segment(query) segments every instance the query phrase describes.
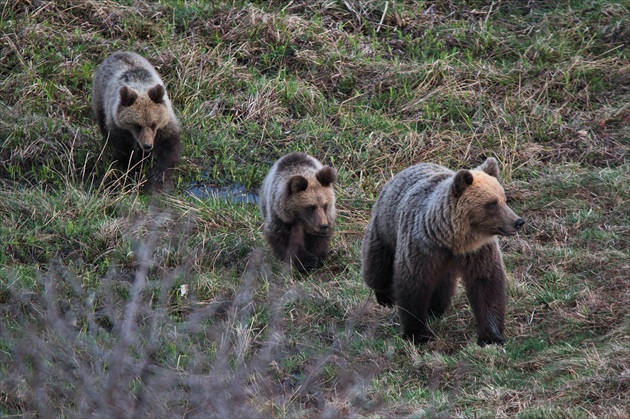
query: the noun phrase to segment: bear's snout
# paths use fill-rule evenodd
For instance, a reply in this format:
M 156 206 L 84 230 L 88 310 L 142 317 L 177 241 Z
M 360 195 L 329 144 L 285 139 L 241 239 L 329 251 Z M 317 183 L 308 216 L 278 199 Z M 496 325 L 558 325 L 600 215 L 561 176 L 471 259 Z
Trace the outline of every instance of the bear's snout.
M 137 139 L 138 144 L 143 152 L 147 153 L 152 151 L 154 144 L 154 140 L 156 131 L 149 127 L 142 127 L 140 131 L 139 135 Z
M 497 233 L 504 236 L 509 236 L 516 235 L 525 222 L 523 219 L 517 216 L 517 218 L 514 222 L 509 221 L 503 224 L 503 226 L 499 227 Z
M 515 213 L 510 207 L 506 205 L 500 206 L 501 211 L 498 217 L 498 220 L 501 220 L 497 230 L 493 230 L 495 234 L 499 234 L 505 236 L 509 236 L 516 235 L 521 228 L 525 223 L 524 219 Z

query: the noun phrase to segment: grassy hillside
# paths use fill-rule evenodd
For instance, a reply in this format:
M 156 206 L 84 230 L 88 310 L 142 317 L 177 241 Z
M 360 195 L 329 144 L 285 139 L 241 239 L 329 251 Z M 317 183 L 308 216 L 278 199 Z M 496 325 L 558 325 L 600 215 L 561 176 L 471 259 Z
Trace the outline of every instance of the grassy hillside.
M 350 0 L 238 1 L 17 1 L 0 3 L 0 416 L 201 416 L 624 417 L 630 416 L 630 210 L 629 165 L 630 133 L 630 11 L 626 1 L 505 1 L 455 0 L 440 2 Z M 461 288 L 446 316 L 433 325 L 438 338 L 419 348 L 402 341 L 396 311 L 379 307 L 360 277 L 360 246 L 372 204 L 386 181 L 403 168 L 421 161 L 471 169 L 488 156 L 497 157 L 510 206 L 527 221 L 519 237 L 500 239 L 509 278 L 505 347 L 477 347 L 475 322 Z M 99 63 L 115 50 L 133 50 L 147 57 L 161 73 L 183 127 L 183 160 L 175 175 L 176 187 L 169 196 L 139 194 L 135 185 L 111 181 L 110 161 L 88 107 L 92 76 Z M 330 260 L 313 274 L 302 275 L 275 261 L 263 239 L 261 219 L 256 205 L 189 195 L 192 187 L 241 185 L 255 190 L 276 158 L 295 149 L 308 152 L 339 169 L 338 199 L 339 217 Z

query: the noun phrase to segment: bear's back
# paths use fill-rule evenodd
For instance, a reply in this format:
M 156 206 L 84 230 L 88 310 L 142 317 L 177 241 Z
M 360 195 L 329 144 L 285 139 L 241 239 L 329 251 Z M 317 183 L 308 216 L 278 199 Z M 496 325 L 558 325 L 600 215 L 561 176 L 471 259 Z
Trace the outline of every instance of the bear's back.
M 127 51 L 117 51 L 106 58 L 101 64 L 97 70 L 95 77 L 97 80 L 102 79 L 107 83 L 118 83 L 125 84 L 133 88 L 139 89 L 146 85 L 146 81 L 157 82 L 161 82 L 161 78 L 153 66 L 143 57 L 138 54 Z M 124 77 L 126 73 L 130 73 L 128 77 Z
M 421 163 L 405 169 L 394 176 L 385 186 L 379 196 L 373 208 L 373 214 L 376 218 L 376 227 L 384 240 L 393 246 L 397 241 L 398 228 L 402 223 L 410 228 L 415 224 L 413 220 L 418 214 L 422 215 L 428 212 L 430 206 L 434 205 L 435 196 L 441 197 L 445 194 L 437 190 L 443 188 L 447 181 L 453 177 L 454 172 L 447 168 L 433 163 Z
M 284 179 L 287 179 L 294 175 L 301 175 L 306 177 L 315 176 L 316 172 L 324 166 L 319 161 L 311 156 L 301 152 L 294 152 L 284 156 L 277 161 L 275 165 L 276 167 L 276 175 Z
M 452 177 L 454 172 L 442 166 L 430 163 L 422 163 L 407 168 L 397 174 L 387 182 L 377 200 L 374 207 L 382 214 L 389 213 L 393 215 L 397 213 L 399 208 L 403 208 L 407 205 L 413 203 L 408 201 L 422 200 L 429 197 L 439 184 Z
M 127 86 L 142 92 L 146 91 L 158 84 L 164 85 L 159 75 L 153 66 L 143 57 L 138 54 L 127 51 L 117 51 L 105 59 L 98 68 L 94 76 L 92 104 L 101 104 L 103 109 L 110 110 L 114 108 L 119 97 L 119 91 L 122 86 Z M 169 110 L 171 106 L 166 92 L 164 95 L 164 102 Z

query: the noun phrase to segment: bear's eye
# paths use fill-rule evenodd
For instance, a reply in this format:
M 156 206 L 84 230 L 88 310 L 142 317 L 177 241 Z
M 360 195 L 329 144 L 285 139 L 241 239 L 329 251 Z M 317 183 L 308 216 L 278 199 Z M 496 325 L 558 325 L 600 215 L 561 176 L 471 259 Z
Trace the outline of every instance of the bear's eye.
M 154 131 L 155 131 L 157 126 L 156 123 L 154 123 L 151 125 L 151 129 Z
M 316 210 L 316 206 L 314 205 L 310 205 L 312 206 L 309 206 L 305 209 L 309 212 L 314 212 Z
M 326 211 L 327 211 L 328 207 L 328 204 L 324 204 L 323 206 L 323 210 Z
M 140 125 L 136 125 L 138 124 L 134 125 L 134 129 L 139 132 L 140 131 L 142 130 L 142 126 Z
M 492 210 L 496 209 L 498 205 L 498 202 L 496 201 L 492 201 L 488 203 L 487 202 L 486 207 L 487 209 Z

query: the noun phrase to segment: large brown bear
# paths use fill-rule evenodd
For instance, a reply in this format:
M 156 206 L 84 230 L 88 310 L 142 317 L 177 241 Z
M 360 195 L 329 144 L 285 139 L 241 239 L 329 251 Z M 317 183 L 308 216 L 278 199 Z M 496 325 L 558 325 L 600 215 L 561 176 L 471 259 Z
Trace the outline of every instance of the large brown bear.
M 506 299 L 504 267 L 496 235 L 510 236 L 516 234 L 524 222 L 506 203 L 504 191 L 497 180 L 498 164 L 494 158 L 489 158 L 475 170 L 460 170 L 456 173 L 444 167 L 428 163 L 415 165 L 400 172 L 387 183 L 374 205 L 362 246 L 362 269 L 364 281 L 374 290 L 379 304 L 398 307 L 405 338 L 417 344 L 427 342 L 433 335 L 427 324 L 428 316 L 440 316 L 448 308 L 455 290 L 457 278 L 462 278 L 478 325 L 478 345 L 504 344 L 503 330 Z
M 337 180 L 337 170 L 331 167 L 323 165 L 312 156 L 299 152 L 295 152 L 281 157 L 273 166 L 262 183 L 259 206 L 264 220 L 264 231 L 266 239 L 279 259 L 292 263 L 299 271 L 308 271 L 314 269 L 327 255 L 333 232 L 336 215 L 334 190 L 332 184 Z
M 173 167 L 179 162 L 181 150 L 180 138 L 181 126 L 174 113 L 163 83 L 155 68 L 143 57 L 135 53 L 118 51 L 112 54 L 101 63 L 94 76 L 92 94 L 92 110 L 104 139 L 114 152 L 114 157 L 120 169 L 132 175 L 136 175 L 147 157 L 154 162 L 148 177 L 148 189 L 161 189 L 169 178 Z

